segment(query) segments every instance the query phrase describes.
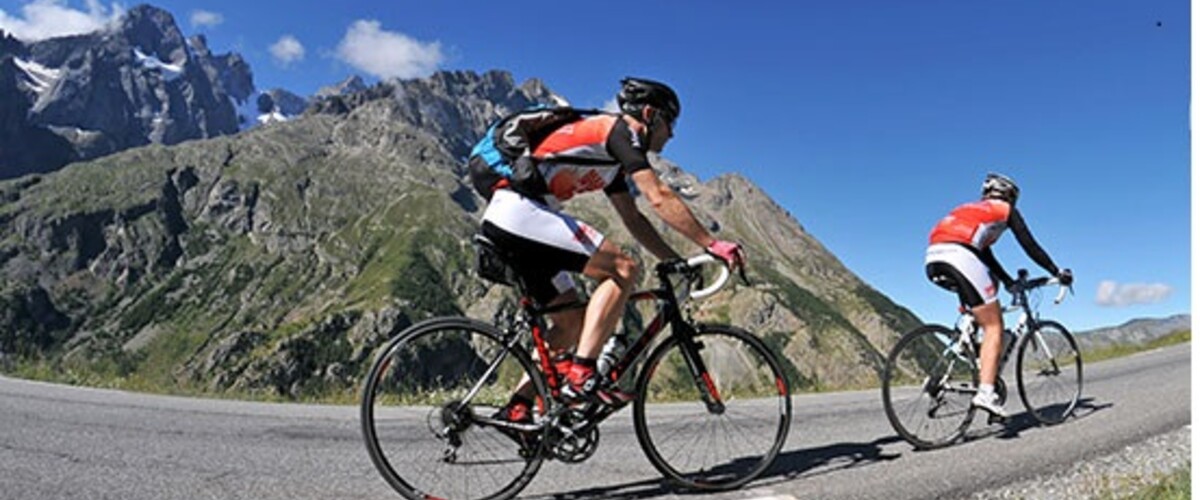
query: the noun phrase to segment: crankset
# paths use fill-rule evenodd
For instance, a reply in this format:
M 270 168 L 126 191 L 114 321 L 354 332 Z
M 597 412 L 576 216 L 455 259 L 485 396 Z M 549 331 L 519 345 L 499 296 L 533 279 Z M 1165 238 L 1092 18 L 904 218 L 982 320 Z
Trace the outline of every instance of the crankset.
M 591 457 L 598 448 L 600 433 L 597 425 L 592 424 L 586 413 L 576 410 L 569 410 L 556 418 L 555 424 L 550 428 L 547 449 L 553 457 L 565 463 L 580 463 Z

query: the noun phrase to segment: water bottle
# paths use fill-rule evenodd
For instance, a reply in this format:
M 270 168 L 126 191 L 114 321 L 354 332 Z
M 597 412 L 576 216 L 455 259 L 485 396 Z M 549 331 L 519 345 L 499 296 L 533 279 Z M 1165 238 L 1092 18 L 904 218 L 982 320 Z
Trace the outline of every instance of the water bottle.
M 623 335 L 614 334 L 607 340 L 597 361 L 597 369 L 600 374 L 607 375 L 612 368 L 617 364 L 626 351 L 626 342 Z

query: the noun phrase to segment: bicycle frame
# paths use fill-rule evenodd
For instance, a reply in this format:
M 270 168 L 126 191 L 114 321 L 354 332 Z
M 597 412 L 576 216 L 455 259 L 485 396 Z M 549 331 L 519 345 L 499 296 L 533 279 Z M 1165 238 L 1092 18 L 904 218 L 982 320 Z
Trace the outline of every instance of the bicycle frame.
M 544 307 L 532 300 L 519 276 L 515 281 L 519 302 L 501 307 L 490 323 L 460 316 L 432 318 L 415 324 L 393 337 L 374 362 L 363 392 L 362 412 L 363 432 L 372 461 L 390 485 L 407 498 L 432 498 L 424 487 L 452 490 L 471 497 L 510 498 L 527 485 L 545 459 L 577 464 L 593 456 L 601 440 L 600 424 L 629 403 L 638 441 L 649 461 L 668 479 L 684 487 L 711 492 L 739 487 L 759 476 L 774 461 L 785 442 L 792 415 L 787 382 L 781 366 L 768 347 L 749 332 L 733 326 L 694 323 L 685 301 L 712 294 L 729 279 L 729 268 L 710 255 L 699 255 L 686 260 L 672 260 L 654 266 L 660 286 L 631 293 L 633 303 L 653 301 L 655 310 L 627 351 L 611 360 L 602 376 L 588 381 L 598 392 L 585 398 L 566 397 L 565 363 L 549 343 L 551 320 L 581 314 L 582 301 Z M 403 440 L 385 448 L 380 430 L 389 435 L 415 429 L 421 439 L 419 457 L 394 458 L 409 452 L 416 441 Z M 691 450 L 697 444 L 689 434 L 712 436 L 704 442 L 712 449 L 698 465 L 688 456 L 677 462 L 679 445 Z M 517 418 L 504 401 L 507 387 L 534 399 L 531 410 Z M 447 361 L 425 348 L 471 349 L 464 365 L 447 367 Z M 633 379 L 637 385 L 637 395 L 617 401 L 605 398 L 619 380 L 626 386 Z M 473 486 L 468 478 L 458 486 L 445 482 L 467 472 L 457 466 L 486 465 L 474 473 L 486 479 Z M 422 384 L 423 378 L 408 379 L 408 373 L 424 374 L 436 370 L 456 373 L 443 383 Z M 735 365 L 731 376 L 724 376 L 726 353 L 732 353 L 752 368 L 749 378 Z M 398 404 L 415 408 L 383 414 L 391 426 L 378 428 L 377 409 Z M 702 274 L 702 264 L 723 264 L 711 274 Z M 415 364 L 389 372 L 392 361 Z M 427 369 L 415 367 L 429 357 L 434 364 Z M 702 276 L 719 276 L 703 289 Z M 669 405 L 681 398 L 693 402 L 689 405 Z M 516 456 L 511 455 L 508 440 L 516 444 Z M 706 424 L 693 429 L 692 421 Z M 412 425 L 397 423 L 406 418 Z M 419 399 L 404 399 L 414 393 Z
M 905 439 L 921 450 L 947 446 L 963 436 L 973 420 L 977 406 L 971 401 L 978 392 L 981 365 L 979 340 L 976 336 L 981 329 L 970 310 L 963 307 L 955 325 L 949 328 L 938 324 L 925 324 L 905 334 L 890 352 L 883 378 L 884 407 L 890 424 Z M 1025 407 L 1036 420 L 1050 424 L 1060 422 L 1078 401 L 1080 384 L 1078 351 L 1069 333 L 1057 323 L 1042 321 L 1029 296 L 1031 290 L 1054 284 L 1061 286 L 1056 303 L 1061 303 L 1070 286 L 1057 278 L 1045 277 L 1030 279 L 1026 270 L 1019 270 L 1017 282 L 1010 288 L 1012 300 L 1002 313 L 1019 313 L 1019 317 L 1004 334 L 1004 346 L 998 364 L 994 388 L 1002 403 L 1011 393 L 1002 375 L 1011 356 L 1018 367 L 1015 389 Z M 1026 381 L 1034 371 L 1036 376 L 1068 375 L 1063 380 L 1074 383 L 1074 395 L 1064 393 L 1062 398 L 1053 393 L 1057 386 L 1052 380 L 1046 388 L 1036 381 L 1032 400 Z M 1063 355 L 1074 354 L 1070 361 L 1061 361 L 1054 352 L 1059 335 L 1069 344 Z M 909 384 L 913 374 L 920 383 L 919 392 L 897 391 L 893 389 Z M 1047 402 L 1040 396 L 1047 388 L 1055 400 Z M 996 423 L 995 415 L 989 414 L 989 423 Z M 1030 356 L 1031 353 L 1050 354 L 1046 356 Z
M 661 286 L 657 288 L 635 292 L 629 297 L 630 302 L 653 301 L 659 304 L 658 312 L 647 325 L 638 339 L 611 368 L 607 376 L 614 383 L 636 364 L 637 359 L 650 348 L 654 341 L 667 325 L 672 325 L 672 335 L 679 337 L 683 341 L 685 358 L 697 387 L 710 410 L 718 411 L 722 408 L 721 398 L 706 368 L 697 353 L 698 346 L 690 339 L 694 328 L 682 315 L 679 304 L 680 300 L 670 282 L 671 272 L 665 269 L 656 269 Z M 546 330 L 544 318 L 546 314 L 582 306 L 582 304 L 572 303 L 538 309 L 530 298 L 522 297 L 520 306 L 528 318 L 540 369 L 545 377 L 552 396 L 557 397 L 560 389 L 556 370 L 552 362 L 548 343 L 543 334 Z
M 1002 313 L 1019 313 L 1018 319 L 1012 329 L 1013 337 L 1012 341 L 1004 347 L 998 369 L 998 373 L 1003 371 L 1006 364 L 1008 351 L 1014 348 L 1022 340 L 1025 335 L 1034 334 L 1038 349 L 1048 351 L 1048 347 L 1041 335 L 1036 335 L 1037 331 L 1036 326 L 1038 315 L 1029 304 L 1028 292 L 1042 286 L 1058 283 L 1056 279 L 1046 277 L 1029 280 L 1027 270 L 1021 268 L 1018 272 L 1018 278 L 1015 284 L 1012 302 L 1002 309 Z M 974 316 L 969 309 L 961 308 L 962 312 L 956 324 L 956 330 L 959 334 L 959 338 L 946 344 L 949 350 L 956 342 L 962 345 L 970 345 L 972 355 L 978 356 L 973 343 L 971 337 L 979 326 L 975 321 Z M 1060 303 L 1067 289 L 1065 286 L 1054 301 Z

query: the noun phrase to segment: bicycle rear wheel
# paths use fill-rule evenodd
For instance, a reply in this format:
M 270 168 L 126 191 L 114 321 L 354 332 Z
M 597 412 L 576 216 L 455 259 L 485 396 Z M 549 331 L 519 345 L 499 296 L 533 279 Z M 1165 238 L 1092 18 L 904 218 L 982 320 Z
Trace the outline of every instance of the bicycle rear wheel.
M 544 432 L 521 433 L 507 428 L 503 433 L 492 417 L 505 403 L 524 373 L 531 376 L 544 402 L 546 386 L 523 348 L 506 349 L 499 331 L 487 324 L 465 318 L 438 318 L 413 325 L 388 343 L 375 361 L 364 387 L 361 411 L 363 433 L 372 461 L 388 483 L 407 499 L 500 499 L 514 497 L 533 477 L 542 462 L 541 444 Z M 527 442 L 539 443 L 531 451 Z
M 1018 388 L 1023 403 L 1036 420 L 1045 424 L 1056 424 L 1065 420 L 1075 409 L 1082 391 L 1082 360 L 1073 337 L 1062 325 L 1052 321 L 1038 321 L 1035 329 L 1024 336 L 1019 347 L 1016 371 Z
M 890 352 L 883 376 L 882 393 L 885 412 L 891 425 L 901 437 L 918 449 L 932 449 L 946 446 L 954 442 L 964 434 L 975 414 L 970 401 L 977 391 L 978 373 L 973 354 L 958 345 L 958 332 L 939 325 L 924 325 L 903 336 Z
M 652 464 L 669 479 L 686 487 L 710 491 L 737 488 L 757 477 L 774 461 L 785 442 L 791 421 L 791 404 L 788 383 L 778 361 L 760 340 L 744 330 L 728 326 L 700 325 L 691 342 L 672 335 L 653 351 L 638 378 L 634 415 L 635 430 L 641 447 Z

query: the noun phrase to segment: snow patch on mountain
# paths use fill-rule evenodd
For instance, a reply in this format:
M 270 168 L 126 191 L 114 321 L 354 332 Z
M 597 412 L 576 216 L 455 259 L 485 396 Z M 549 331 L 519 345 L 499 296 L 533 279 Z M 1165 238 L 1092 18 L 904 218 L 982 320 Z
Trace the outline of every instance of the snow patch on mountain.
M 133 51 L 135 59 L 141 66 L 145 68 L 159 70 L 164 80 L 168 81 L 172 81 L 183 75 L 183 64 L 171 64 L 165 63 L 155 56 L 145 54 L 138 48 L 134 48 Z
M 49 68 L 34 61 L 28 61 L 14 57 L 13 60 L 17 67 L 23 71 L 25 75 L 24 82 L 40 97 L 50 90 L 54 84 L 62 76 L 62 70 L 55 68 Z

